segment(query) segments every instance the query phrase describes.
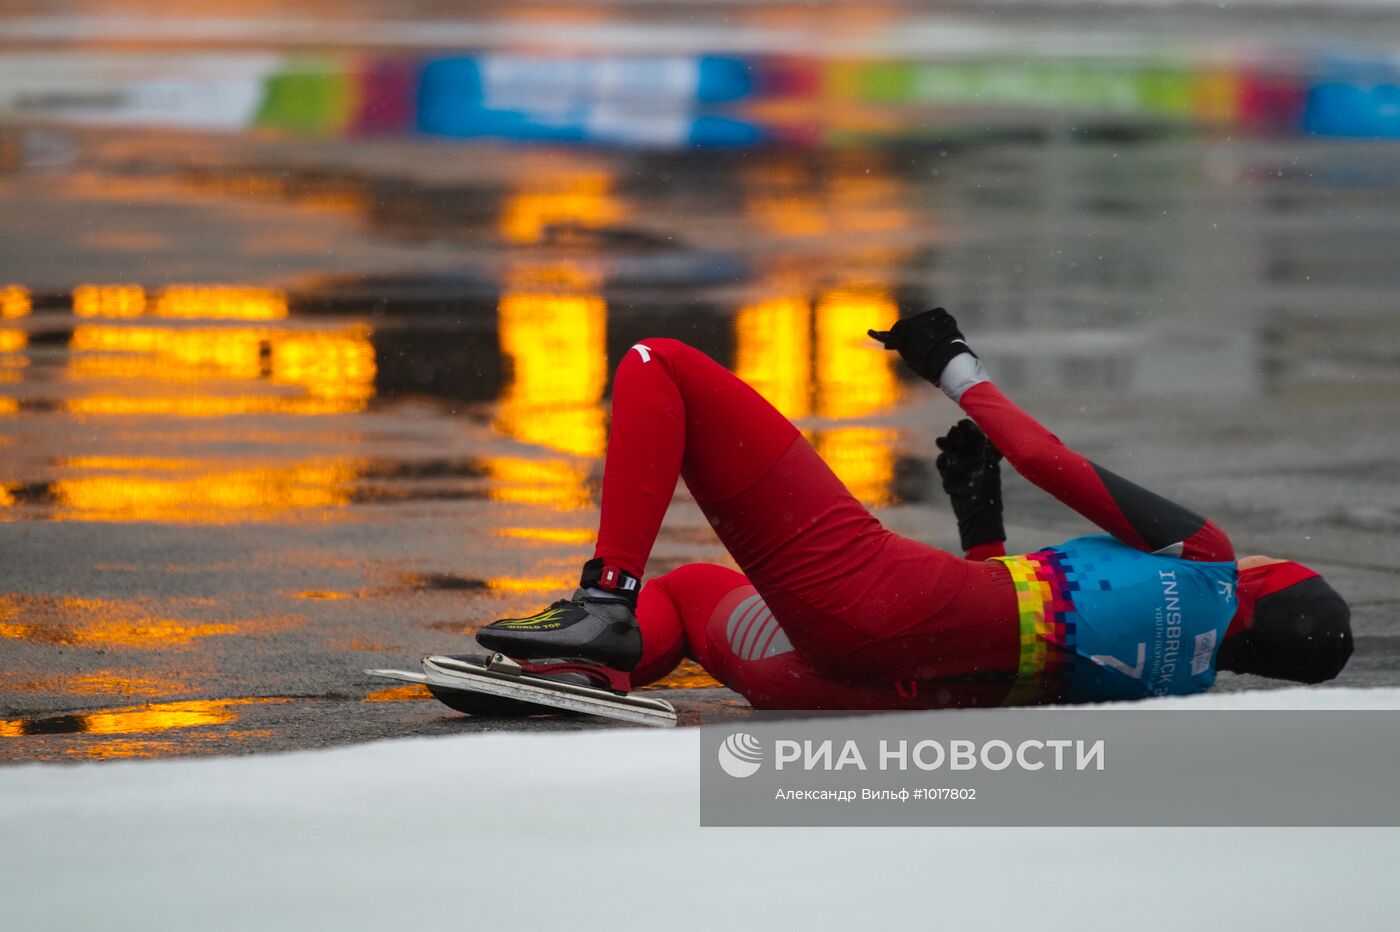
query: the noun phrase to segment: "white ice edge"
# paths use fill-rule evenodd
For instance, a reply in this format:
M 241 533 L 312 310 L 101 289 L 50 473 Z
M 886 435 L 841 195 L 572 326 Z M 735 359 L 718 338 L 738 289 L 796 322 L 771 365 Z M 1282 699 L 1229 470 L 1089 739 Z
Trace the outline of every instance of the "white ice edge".
M 1345 890 L 1348 929 L 1388 927 L 1394 864 L 1400 863 L 1400 832 L 1392 830 L 980 829 L 699 829 L 697 731 L 633 728 L 577 733 L 495 733 L 397 740 L 325 750 L 246 757 L 0 768 L 0 863 L 6 928 L 84 929 L 421 928 L 441 923 L 466 928 L 518 927 L 625 928 L 662 920 L 668 928 L 711 928 L 726 915 L 743 928 L 926 928 L 951 924 L 975 928 L 1025 928 L 1027 903 L 1054 928 L 1122 930 L 1121 916 L 1136 915 L 1132 928 L 1177 928 L 1186 913 L 1240 930 L 1314 927 L 1336 920 L 1335 892 Z M 1400 709 L 1400 689 L 1314 688 L 1220 694 L 1125 705 L 1136 708 L 1241 709 Z M 1282 893 L 1276 881 L 1284 868 L 1305 881 Z

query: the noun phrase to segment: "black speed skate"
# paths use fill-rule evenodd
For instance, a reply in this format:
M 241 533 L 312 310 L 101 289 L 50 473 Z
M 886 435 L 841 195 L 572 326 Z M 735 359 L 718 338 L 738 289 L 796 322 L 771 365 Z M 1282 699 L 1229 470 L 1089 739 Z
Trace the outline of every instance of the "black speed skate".
M 636 668 L 642 657 L 642 637 L 635 613 L 636 597 L 641 584 L 635 577 L 595 559 L 585 565 L 580 585 L 571 598 L 557 601 L 544 610 L 528 617 L 501 619 L 479 630 L 475 638 L 483 647 L 518 661 L 533 661 L 532 667 L 567 666 L 571 660 L 627 673 Z
M 676 711 L 666 700 L 633 694 L 630 673 L 641 661 L 643 644 L 635 609 L 640 580 L 596 558 L 585 565 L 579 588 L 570 599 L 560 600 L 533 616 L 500 620 L 478 631 L 477 641 L 495 653 L 488 657 L 435 655 L 422 659 L 422 672 L 385 669 L 366 670 L 371 676 L 426 686 L 440 702 L 469 715 L 515 717 L 549 711 L 576 713 L 662 727 L 676 725 Z
M 582 664 L 556 664 L 546 667 L 518 663 L 500 654 L 489 656 L 429 656 L 422 660 L 422 672 L 385 669 L 366 670 L 371 676 L 426 686 L 435 698 L 449 707 L 469 715 L 502 718 L 518 718 L 545 713 L 572 713 L 663 727 L 674 727 L 678 721 L 675 709 L 666 700 L 626 693 L 627 675 L 616 670 Z

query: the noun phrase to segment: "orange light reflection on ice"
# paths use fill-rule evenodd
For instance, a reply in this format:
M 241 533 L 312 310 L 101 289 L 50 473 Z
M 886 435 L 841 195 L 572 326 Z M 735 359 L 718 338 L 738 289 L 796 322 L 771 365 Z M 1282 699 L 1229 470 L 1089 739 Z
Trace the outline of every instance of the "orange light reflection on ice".
M 239 718 L 238 707 L 254 704 L 273 704 L 288 701 L 280 698 L 245 698 L 237 699 L 180 701 L 109 709 L 63 716 L 61 725 L 44 728 L 45 720 L 0 720 L 0 736 L 19 737 L 34 734 L 139 735 L 160 733 L 172 730 L 226 724 Z
M 575 576 L 568 574 L 563 575 L 520 577 L 496 577 L 485 580 L 488 588 L 495 591 L 516 592 L 555 591 L 568 588 L 573 582 Z
M 72 291 L 72 304 L 74 315 L 81 317 L 131 318 L 140 316 L 145 312 L 147 301 L 145 289 L 141 285 L 127 284 L 83 284 Z
M 721 683 L 716 680 L 697 663 L 686 658 L 671 673 L 661 680 L 645 688 L 648 689 L 690 689 L 723 687 Z
M 483 458 L 482 463 L 489 479 L 488 495 L 491 500 L 511 503 L 546 506 L 559 510 L 574 510 L 588 508 L 592 502 L 587 486 L 588 472 L 575 464 L 560 460 L 536 460 L 502 456 Z
M 150 618 L 129 620 L 94 621 L 75 625 L 63 624 L 0 622 L 0 637 L 61 645 L 92 647 L 120 647 L 142 649 L 154 647 L 170 648 L 184 646 L 198 638 L 239 633 L 239 626 L 234 624 L 189 622 L 173 619 Z
M 330 175 L 317 175 L 315 179 L 275 170 L 258 170 L 241 167 L 224 169 L 207 167 L 185 173 L 179 181 L 200 193 L 222 196 L 285 200 L 304 210 L 348 214 L 362 214 L 367 206 L 367 198 L 359 182 Z
M 611 178 L 602 173 L 591 173 L 550 180 L 531 179 L 528 189 L 510 196 L 505 202 L 500 221 L 500 233 L 509 242 L 526 245 L 540 242 L 549 227 L 571 225 L 591 229 L 606 227 L 619 221 L 625 214 L 623 207 L 613 194 Z
M 791 161 L 766 161 L 752 166 L 746 173 L 747 210 L 763 229 L 782 237 L 802 238 L 819 236 L 830 232 L 830 220 L 816 190 L 816 181 L 809 176 L 805 167 Z
M 866 155 L 862 154 L 845 162 L 837 172 L 829 187 L 827 197 L 838 228 L 843 233 L 857 232 L 870 233 L 897 231 L 908 228 L 912 221 L 899 180 L 892 176 L 886 166 L 879 163 L 872 165 Z
M 867 329 L 882 321 L 892 321 L 898 317 L 898 306 L 883 288 L 851 288 L 830 291 L 820 297 L 816 309 L 816 370 L 817 375 L 816 414 L 836 419 L 858 417 L 889 408 L 898 400 L 899 390 L 891 354 L 867 336 Z
M 434 698 L 426 686 L 414 684 L 406 684 L 404 685 L 377 690 L 366 695 L 362 701 L 367 702 L 392 702 L 425 700 Z
M 65 402 L 65 410 L 77 415 L 124 416 L 147 416 L 156 415 L 191 418 L 222 417 L 254 414 L 275 413 L 310 416 L 352 413 L 363 409 L 363 405 L 354 400 L 232 396 L 142 397 L 100 395 Z
M 155 326 L 82 325 L 75 328 L 69 344 L 70 351 L 77 355 L 70 361 L 70 375 L 77 376 L 159 378 L 187 381 L 197 381 L 215 376 L 240 379 L 256 379 L 262 374 L 262 348 L 272 335 L 258 328 L 213 328 L 183 329 Z M 117 359 L 87 354 L 119 354 Z M 113 362 L 121 364 L 115 368 L 105 365 Z M 122 355 L 147 358 L 130 359 Z
M 175 471 L 191 471 L 200 467 L 200 460 L 163 457 L 137 456 L 109 456 L 88 456 L 66 457 L 59 460 L 57 465 L 69 469 L 103 471 L 122 470 Z
M 867 287 L 835 290 L 822 295 L 816 306 L 817 358 L 816 409 L 821 416 L 832 418 L 857 418 L 887 409 L 898 401 L 899 391 L 892 355 L 869 338 L 865 331 L 875 322 L 897 319 L 898 306 L 883 288 Z M 893 496 L 895 430 L 854 426 L 820 430 L 815 443 L 816 449 L 856 497 L 870 508 L 888 504 Z
M 812 438 L 813 446 L 832 470 L 855 497 L 868 507 L 878 507 L 888 504 L 893 500 L 894 446 L 899 436 L 895 430 L 869 427 L 843 427 L 816 431 Z
M 286 295 L 281 290 L 251 286 L 229 285 L 171 285 L 159 290 L 151 297 L 141 285 L 133 284 L 81 284 L 71 293 L 74 315 L 85 318 L 134 318 L 149 314 L 161 318 L 216 320 L 251 320 L 268 321 L 285 319 L 288 314 Z
M 313 398 L 343 403 L 347 409 L 361 409 L 374 394 L 374 381 L 377 370 L 370 330 L 367 326 L 354 326 L 346 330 L 330 332 L 320 331 L 281 334 L 270 337 L 272 381 L 276 384 L 298 385 L 306 388 Z
M 196 328 L 86 324 L 76 327 L 70 341 L 69 377 L 77 379 L 120 379 L 191 382 L 225 379 L 254 381 L 266 378 L 273 384 L 302 387 L 309 397 L 172 394 L 123 395 L 101 394 L 68 400 L 65 407 L 74 413 L 116 415 L 158 414 L 192 417 L 207 417 L 270 412 L 313 415 L 358 412 L 373 398 L 376 367 L 370 327 L 356 324 L 334 330 L 291 331 L 266 327 L 230 327 Z
M 234 621 L 213 622 L 157 616 L 141 601 L 113 599 L 90 599 L 0 594 L 0 637 L 52 644 L 88 647 L 153 648 L 172 649 L 186 646 L 197 638 L 234 634 L 246 629 L 266 627 L 266 622 Z
M 154 733 L 171 729 L 221 724 L 234 720 L 238 715 L 228 707 L 232 703 L 218 702 L 176 702 L 136 709 L 115 710 L 92 713 L 82 716 L 84 723 L 83 733 L 103 735 Z
M 0 289 L 0 318 L 12 319 L 28 316 L 32 310 L 32 298 L 28 289 L 22 286 L 11 284 Z
M 0 328 L 0 353 L 13 353 L 25 350 L 28 346 L 28 336 L 25 331 L 13 328 Z
M 607 383 L 606 308 L 602 297 L 594 292 L 573 290 L 581 283 L 579 274 L 568 269 L 547 271 L 558 275 L 552 281 L 538 273 L 526 282 L 508 289 L 501 297 L 498 308 L 500 348 L 510 363 L 512 378 L 499 403 L 495 427 L 515 439 L 578 456 L 594 457 L 602 455 L 606 445 L 605 413 L 600 402 Z
M 515 539 L 532 540 L 551 543 L 572 544 L 585 544 L 593 542 L 596 536 L 595 530 L 588 528 L 537 528 L 509 527 L 494 530 L 496 536 Z
M 197 744 L 235 745 L 239 743 L 271 736 L 271 729 L 254 730 L 223 730 L 182 734 L 179 741 L 132 738 L 108 738 L 104 740 L 82 743 L 64 750 L 64 754 L 69 757 L 91 760 L 120 760 L 174 755 Z
M 180 746 L 177 742 L 168 741 L 115 738 L 66 749 L 65 754 L 70 757 L 92 760 L 121 760 L 162 756 L 176 753 Z
M 812 315 L 809 303 L 801 297 L 781 297 L 761 301 L 743 308 L 737 316 L 735 323 L 737 342 L 735 369 L 737 375 L 756 390 L 786 417 L 796 419 L 810 414 L 812 389 L 811 354 L 811 335 Z
M 743 308 L 736 318 L 736 372 L 784 414 L 795 419 L 810 415 L 841 420 L 860 418 L 887 409 L 898 400 L 898 385 L 890 356 L 865 335 L 869 325 L 898 316 L 894 301 L 883 288 L 867 287 L 832 290 L 820 296 L 814 309 L 801 297 L 772 298 Z M 867 506 L 877 507 L 891 502 L 897 432 L 887 429 L 853 425 L 823 428 L 810 434 L 814 447 L 853 494 Z
M 360 466 L 350 459 L 326 462 L 219 471 L 185 476 L 149 475 L 133 465 L 128 471 L 60 479 L 50 486 L 56 505 L 53 519 L 120 522 L 145 521 L 192 524 L 216 524 L 271 519 L 295 510 L 339 507 L 349 503 Z M 119 469 L 120 460 L 109 458 L 106 468 Z
M 288 309 L 285 293 L 279 290 L 245 286 L 213 285 L 174 285 L 163 289 L 157 296 L 154 303 L 155 316 L 170 318 L 261 320 L 279 320 L 287 317 Z
M 814 171 L 809 165 L 788 158 L 755 162 L 744 174 L 747 211 L 763 229 L 787 239 L 883 234 L 901 231 L 911 226 L 911 214 L 904 205 L 900 183 L 883 164 L 873 164 L 869 154 L 863 152 L 857 157 L 840 158 L 824 172 Z

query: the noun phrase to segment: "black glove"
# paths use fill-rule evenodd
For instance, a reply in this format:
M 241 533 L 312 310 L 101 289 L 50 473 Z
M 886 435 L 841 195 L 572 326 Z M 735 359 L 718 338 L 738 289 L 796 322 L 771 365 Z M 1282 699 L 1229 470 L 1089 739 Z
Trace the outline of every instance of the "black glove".
M 971 420 L 963 419 L 935 442 L 940 452 L 935 464 L 941 477 L 944 490 L 949 495 L 958 526 L 961 546 L 965 552 L 978 545 L 1005 539 L 1002 496 L 999 465 L 1002 455 Z
M 941 307 L 896 321 L 889 331 L 868 330 L 868 334 L 889 349 L 898 351 L 906 363 L 914 372 L 935 385 L 949 361 L 959 354 L 972 353 L 951 314 Z

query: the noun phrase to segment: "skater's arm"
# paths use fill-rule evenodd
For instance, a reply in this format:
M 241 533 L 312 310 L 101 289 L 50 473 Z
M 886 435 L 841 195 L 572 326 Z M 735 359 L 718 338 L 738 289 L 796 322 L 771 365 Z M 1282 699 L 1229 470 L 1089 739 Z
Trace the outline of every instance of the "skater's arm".
M 980 381 L 966 388 L 958 400 L 963 410 L 971 416 L 1019 473 L 1120 540 L 1136 548 L 1150 552 L 1168 553 L 1189 559 L 1228 561 L 1235 557 L 1228 535 L 1211 521 L 1096 464 L 1071 449 L 1002 394 L 990 381 Z
M 972 421 L 964 419 L 935 441 L 940 451 L 936 461 L 936 466 L 956 517 L 961 545 L 967 559 L 984 560 L 1005 554 L 1005 537 L 999 465 L 1002 455 Z
M 980 360 L 968 347 L 951 316 L 940 309 L 900 321 L 889 332 L 870 332 L 889 348 L 898 350 L 916 372 L 942 389 L 976 422 L 988 439 L 1024 477 L 1126 544 L 1145 551 L 1169 553 L 1196 560 L 1233 561 L 1234 551 L 1224 531 L 1210 521 L 1095 464 L 1071 449 L 1007 398 L 990 381 Z

